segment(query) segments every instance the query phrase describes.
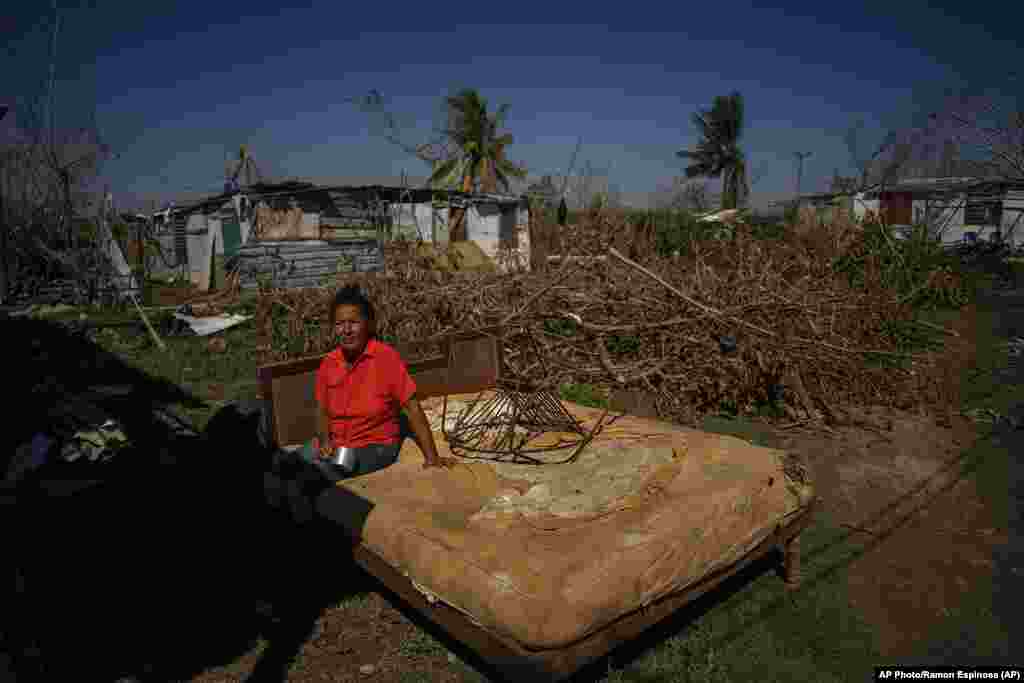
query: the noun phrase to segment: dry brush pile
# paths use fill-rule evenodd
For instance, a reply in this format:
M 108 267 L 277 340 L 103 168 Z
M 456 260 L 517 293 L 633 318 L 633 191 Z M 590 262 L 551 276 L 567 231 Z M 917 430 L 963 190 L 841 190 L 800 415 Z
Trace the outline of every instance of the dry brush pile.
M 643 226 L 633 228 L 609 214 L 594 213 L 563 238 L 570 251 L 560 264 L 543 272 L 504 274 L 441 273 L 416 260 L 409 247 L 390 247 L 386 274 L 339 276 L 338 285 L 357 280 L 377 306 L 380 336 L 389 342 L 420 344 L 408 360 L 437 353 L 436 340 L 449 333 L 502 326 L 506 361 L 505 375 L 545 389 L 569 383 L 650 391 L 663 418 L 686 423 L 724 407 L 740 413 L 774 404 L 789 421 L 844 422 L 845 406 L 882 405 L 946 410 L 956 399 L 942 370 L 942 347 L 909 353 L 896 332 L 921 329 L 908 296 L 887 284 L 880 259 L 864 251 L 864 227 L 846 219 L 827 226 L 802 221 L 784 240 L 757 240 L 740 224 L 731 239 L 697 241 L 685 256 L 661 257 L 654 252 L 654 234 Z M 261 361 L 270 362 L 323 353 L 333 345 L 326 325 L 327 305 L 334 287 L 262 293 L 257 316 Z M 860 277 L 854 282 L 836 264 L 858 259 Z

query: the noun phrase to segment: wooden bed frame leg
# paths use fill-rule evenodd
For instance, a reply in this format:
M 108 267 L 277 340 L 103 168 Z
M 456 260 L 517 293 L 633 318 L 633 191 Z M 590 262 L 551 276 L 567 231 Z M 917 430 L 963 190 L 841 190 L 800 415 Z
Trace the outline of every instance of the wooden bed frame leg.
M 783 572 L 786 589 L 793 591 L 799 588 L 801 581 L 800 540 L 799 535 L 792 537 L 784 546 L 783 551 Z

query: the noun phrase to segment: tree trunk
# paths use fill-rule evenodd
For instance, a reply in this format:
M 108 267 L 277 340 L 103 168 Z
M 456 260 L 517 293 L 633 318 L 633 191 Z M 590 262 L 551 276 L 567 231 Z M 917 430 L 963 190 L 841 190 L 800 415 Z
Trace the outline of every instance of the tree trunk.
M 468 239 L 468 232 L 466 226 L 466 208 L 462 207 L 452 207 L 449 211 L 449 242 L 464 241 Z

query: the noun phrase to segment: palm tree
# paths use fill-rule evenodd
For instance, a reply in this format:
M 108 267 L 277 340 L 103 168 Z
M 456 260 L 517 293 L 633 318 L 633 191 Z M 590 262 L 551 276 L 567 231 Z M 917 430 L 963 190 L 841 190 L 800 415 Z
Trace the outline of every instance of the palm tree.
M 742 134 L 744 121 L 744 109 L 742 96 L 738 91 L 726 96 L 716 96 L 711 109 L 698 111 L 692 115 L 692 120 L 698 131 L 700 138 L 694 149 L 677 152 L 678 157 L 687 159 L 691 162 L 685 170 L 686 177 L 691 179 L 699 177 L 723 179 L 721 209 L 732 209 L 741 204 L 749 193 L 745 155 L 739 147 L 739 141 Z
M 454 149 L 449 157 L 437 162 L 429 180 L 432 186 L 454 187 L 461 182 L 463 192 L 479 190 L 494 192 L 500 187 L 507 191 L 509 187 L 509 177 L 524 178 L 527 172 L 505 158 L 505 149 L 514 141 L 510 134 L 497 135 L 505 120 L 509 105 L 503 105 L 492 115 L 488 112 L 487 103 L 475 89 L 464 89 L 455 95 L 447 97 L 445 101 L 448 112 L 448 126 L 443 133 Z

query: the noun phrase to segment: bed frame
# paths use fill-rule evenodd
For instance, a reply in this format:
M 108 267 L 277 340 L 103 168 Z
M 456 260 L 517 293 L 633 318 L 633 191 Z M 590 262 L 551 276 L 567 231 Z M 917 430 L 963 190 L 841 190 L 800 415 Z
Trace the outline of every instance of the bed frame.
M 558 650 L 531 651 L 515 642 L 476 625 L 466 615 L 440 602 L 429 603 L 406 576 L 353 538 L 353 556 L 356 563 L 419 614 L 468 648 L 509 681 L 529 680 L 534 683 L 562 680 L 632 639 L 758 561 L 771 556 L 779 557 L 786 588 L 796 590 L 800 583 L 800 534 L 811 521 L 815 506 L 813 501 L 787 524 L 778 528 L 738 562 L 710 575 L 686 589 L 622 617 L 572 645 Z M 496 386 L 502 365 L 500 333 L 484 331 L 478 334 L 453 336 L 443 341 L 441 355 L 408 363 L 409 370 L 418 385 L 419 398 L 481 391 Z M 316 432 L 316 408 L 313 396 L 314 376 L 323 356 L 261 366 L 258 371 L 262 394 L 269 414 L 270 435 L 275 447 L 303 443 Z M 399 352 L 408 358 L 410 349 L 398 347 Z M 331 504 L 321 497 L 320 504 Z

